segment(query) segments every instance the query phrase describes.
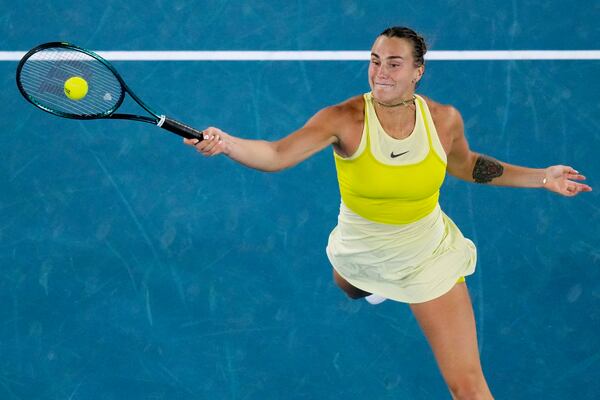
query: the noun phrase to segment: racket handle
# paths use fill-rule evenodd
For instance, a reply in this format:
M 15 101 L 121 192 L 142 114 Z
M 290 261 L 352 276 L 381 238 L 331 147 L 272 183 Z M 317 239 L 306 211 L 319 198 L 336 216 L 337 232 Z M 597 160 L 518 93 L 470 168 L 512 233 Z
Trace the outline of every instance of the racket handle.
M 203 132 L 195 129 L 180 122 L 169 118 L 162 115 L 157 125 L 158 126 L 171 132 L 188 139 L 197 139 L 201 141 L 203 140 Z

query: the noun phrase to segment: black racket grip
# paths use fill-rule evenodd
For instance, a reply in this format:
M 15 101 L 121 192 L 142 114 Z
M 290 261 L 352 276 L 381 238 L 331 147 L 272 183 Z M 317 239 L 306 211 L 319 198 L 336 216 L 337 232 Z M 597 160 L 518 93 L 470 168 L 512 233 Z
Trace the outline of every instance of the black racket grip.
M 203 132 L 195 129 L 171 118 L 165 117 L 163 122 L 158 124 L 158 126 L 169 131 L 174 133 L 182 137 L 189 139 L 197 139 L 201 141 L 203 140 Z

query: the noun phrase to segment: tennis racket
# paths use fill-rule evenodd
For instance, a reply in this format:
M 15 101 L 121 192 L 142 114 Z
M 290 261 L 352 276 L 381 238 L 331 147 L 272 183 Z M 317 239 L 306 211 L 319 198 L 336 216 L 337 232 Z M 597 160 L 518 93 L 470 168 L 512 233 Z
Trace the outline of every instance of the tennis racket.
M 151 123 L 185 138 L 203 140 L 202 132 L 163 115 L 159 115 L 142 102 L 126 84 L 115 68 L 107 61 L 93 52 L 68 43 L 58 42 L 41 44 L 27 52 L 17 65 L 16 80 L 18 89 L 26 100 L 42 110 L 61 117 L 84 120 L 91 119 L 124 119 Z M 126 92 L 151 116 L 115 113 L 124 101 Z M 82 97 L 76 100 L 68 96 L 65 91 L 66 83 L 70 78 L 83 79 L 87 85 Z

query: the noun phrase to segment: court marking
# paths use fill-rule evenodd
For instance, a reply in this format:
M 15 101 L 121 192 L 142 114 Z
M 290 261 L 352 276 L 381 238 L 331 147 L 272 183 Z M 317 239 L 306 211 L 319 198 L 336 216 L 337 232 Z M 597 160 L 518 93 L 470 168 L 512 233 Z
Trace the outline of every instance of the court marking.
M 367 61 L 370 57 L 370 51 L 94 51 L 109 61 Z M 480 51 L 464 50 L 451 51 L 447 50 L 433 50 L 426 54 L 425 59 L 431 61 L 447 61 L 506 60 L 600 60 L 600 50 L 484 50 Z M 24 55 L 26 51 L 0 51 L 0 61 L 19 61 Z

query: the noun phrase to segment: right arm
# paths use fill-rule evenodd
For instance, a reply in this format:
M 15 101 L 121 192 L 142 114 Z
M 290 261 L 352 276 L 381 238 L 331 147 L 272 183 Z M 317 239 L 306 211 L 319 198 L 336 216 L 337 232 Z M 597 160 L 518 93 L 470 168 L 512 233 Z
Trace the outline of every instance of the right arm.
M 279 140 L 273 142 L 262 140 L 252 140 L 235 137 L 213 127 L 208 128 L 203 131 L 205 139 L 199 142 L 195 139 L 184 139 L 184 143 L 194 147 L 202 154 L 206 156 L 213 156 L 222 153 L 241 164 L 254 169 L 269 172 L 279 171 L 293 166 L 306 159 L 328 146 L 339 141 L 336 133 L 343 120 L 342 112 L 339 106 L 332 106 L 324 109 L 315 114 L 302 128 Z

